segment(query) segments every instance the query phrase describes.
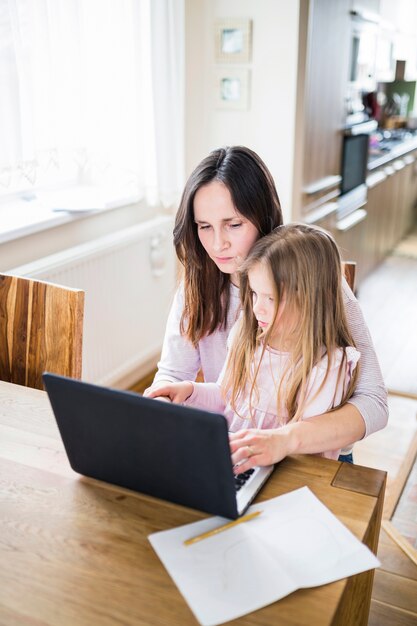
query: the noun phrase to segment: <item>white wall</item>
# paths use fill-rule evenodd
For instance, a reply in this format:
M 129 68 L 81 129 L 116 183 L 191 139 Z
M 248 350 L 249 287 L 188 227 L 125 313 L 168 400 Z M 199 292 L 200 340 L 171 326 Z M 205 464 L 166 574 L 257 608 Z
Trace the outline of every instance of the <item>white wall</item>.
M 186 171 L 188 175 L 195 166 L 211 149 L 223 145 L 243 144 L 255 150 L 264 160 L 273 174 L 284 211 L 285 221 L 291 218 L 291 206 L 294 148 L 298 38 L 299 0 L 290 1 L 284 0 L 186 0 Z M 250 63 L 240 65 L 250 69 L 250 105 L 247 111 L 216 110 L 214 73 L 220 65 L 215 63 L 214 36 L 214 24 L 216 19 L 230 17 L 251 18 L 253 22 L 252 59 Z

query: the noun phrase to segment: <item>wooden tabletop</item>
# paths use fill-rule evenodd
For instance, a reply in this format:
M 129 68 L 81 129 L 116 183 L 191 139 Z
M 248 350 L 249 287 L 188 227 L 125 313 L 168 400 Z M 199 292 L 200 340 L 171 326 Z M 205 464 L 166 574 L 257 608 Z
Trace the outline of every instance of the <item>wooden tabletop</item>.
M 69 466 L 46 393 L 0 381 L 0 622 L 3 626 L 22 625 L 107 626 L 119 624 L 137 626 L 196 625 L 196 620 L 147 540 L 148 534 L 205 518 L 207 514 L 76 475 Z M 278 465 L 257 501 L 274 497 L 305 485 L 362 541 L 376 552 L 386 476 L 384 472 L 310 456 L 288 457 Z M 373 572 L 366 573 L 316 588 L 300 590 L 274 604 L 229 623 L 244 625 L 294 625 L 367 624 Z

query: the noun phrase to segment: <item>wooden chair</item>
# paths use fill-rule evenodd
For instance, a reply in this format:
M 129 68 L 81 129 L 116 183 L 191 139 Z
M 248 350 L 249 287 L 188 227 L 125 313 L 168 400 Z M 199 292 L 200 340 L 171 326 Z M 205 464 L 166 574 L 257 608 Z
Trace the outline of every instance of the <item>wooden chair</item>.
M 353 292 L 355 292 L 356 282 L 356 262 L 352 262 L 348 261 L 350 262 L 344 262 L 342 263 L 344 275 L 348 284 Z
M 43 390 L 42 373 L 46 371 L 81 379 L 82 363 L 82 347 L 84 300 L 84 291 L 60 286 L 32 279 L 0 274 L 0 380 L 6 381 Z

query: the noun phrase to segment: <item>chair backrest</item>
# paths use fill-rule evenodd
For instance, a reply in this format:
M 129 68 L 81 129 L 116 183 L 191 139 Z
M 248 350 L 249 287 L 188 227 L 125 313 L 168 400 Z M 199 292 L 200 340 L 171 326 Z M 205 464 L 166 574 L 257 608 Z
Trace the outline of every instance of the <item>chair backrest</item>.
M 344 275 L 353 293 L 355 291 L 356 283 L 356 262 L 348 261 L 350 262 L 344 262 L 342 263 Z
M 43 390 L 42 373 L 46 371 L 75 378 L 81 378 L 82 364 L 82 348 L 84 301 L 84 291 L 60 286 L 32 279 L 0 274 L 0 379 L 6 381 Z

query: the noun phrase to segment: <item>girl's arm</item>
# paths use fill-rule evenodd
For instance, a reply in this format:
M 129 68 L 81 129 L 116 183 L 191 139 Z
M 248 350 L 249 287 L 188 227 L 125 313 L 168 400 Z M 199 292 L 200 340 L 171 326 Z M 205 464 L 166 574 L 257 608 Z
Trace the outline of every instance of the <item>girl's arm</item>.
M 221 387 L 227 368 L 227 355 L 216 383 L 215 382 L 203 383 L 193 383 L 193 392 L 187 399 L 186 404 L 190 406 L 194 406 L 218 413 L 224 413 L 226 406 L 225 398 Z M 237 329 L 238 323 L 236 323 L 231 330 L 227 342 L 227 351 L 229 350 Z
M 225 409 L 225 403 L 220 385 L 217 383 L 193 383 L 193 390 L 191 394 L 184 403 L 188 406 L 193 406 L 217 413 L 223 413 Z
M 180 404 L 185 402 L 193 392 L 193 383 L 189 381 L 184 381 L 177 383 L 162 383 L 154 389 L 150 388 L 146 391 L 146 396 L 152 398 L 160 400 L 164 400 Z
M 188 406 L 192 406 L 214 412 L 223 413 L 225 406 L 220 386 L 216 383 L 196 383 L 189 381 L 183 381 L 178 383 L 161 383 L 157 388 L 148 390 L 147 397 L 169 400 L 174 403 L 183 404 Z

